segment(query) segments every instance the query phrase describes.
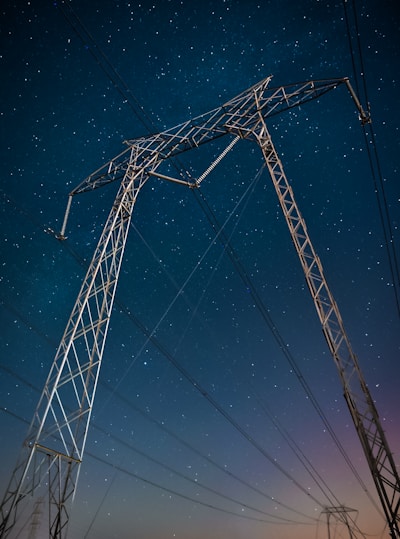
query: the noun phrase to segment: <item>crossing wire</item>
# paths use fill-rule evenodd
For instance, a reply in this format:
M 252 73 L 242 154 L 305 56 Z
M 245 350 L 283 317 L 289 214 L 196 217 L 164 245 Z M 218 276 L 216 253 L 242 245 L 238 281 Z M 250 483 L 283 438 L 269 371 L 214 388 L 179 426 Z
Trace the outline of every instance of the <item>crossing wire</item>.
M 249 291 L 257 308 L 283 354 L 289 363 L 314 408 L 321 419 L 332 439 L 349 468 L 365 493 L 368 497 L 376 509 L 381 513 L 375 501 L 362 479 L 340 441 L 304 376 L 299 366 L 287 346 L 279 329 L 274 322 L 264 302 L 260 296 L 253 282 L 232 245 L 222 229 L 215 214 L 209 205 L 202 193 L 196 190 L 194 194 L 198 203 L 199 203 L 208 219 L 211 226 L 222 242 L 227 254 L 238 274 Z
M 274 524 L 294 524 L 303 525 L 311 523 L 278 516 L 253 507 L 220 492 L 191 478 L 160 461 L 150 456 L 119 437 L 111 433 L 94 422 L 90 426 L 123 446 L 156 464 L 175 475 L 179 476 L 192 483 L 197 487 L 200 487 L 213 493 L 214 494 L 257 513 L 259 513 L 276 520 L 272 521 L 263 519 L 262 521 Z M 11 369 L 0 364 L 1 369 L 17 379 L 28 387 L 39 393 L 40 389 L 36 386 L 21 376 L 16 373 Z M 271 496 L 270 499 L 277 505 L 281 505 L 295 513 L 310 520 L 315 521 L 315 517 L 311 517 L 303 513 L 297 511 L 290 507 L 280 503 L 276 498 Z M 29 425 L 29 423 L 26 419 L 7 408 L 1 407 L 1 411 Z M 147 414 L 130 403 L 132 407 L 148 420 Z M 107 465 L 117 469 L 116 465 L 108 461 L 103 460 Z M 162 486 L 156 483 L 151 483 L 156 487 L 165 490 Z M 235 516 L 246 518 L 246 516 L 241 514 L 231 513 L 237 515 Z M 183 441 L 175 435 L 170 431 L 176 440 Z M 183 497 L 186 496 L 175 491 L 176 495 Z M 200 456 L 206 459 L 206 456 L 197 451 Z M 143 481 L 148 482 L 145 478 L 137 476 Z M 216 506 L 212 506 L 217 510 L 223 510 Z M 132 476 L 132 473 L 126 470 L 125 472 Z M 152 418 L 151 419 L 159 426 L 157 421 Z M 221 471 L 226 472 L 224 468 L 220 467 Z M 250 487 L 252 486 L 244 482 L 246 486 Z M 107 493 L 112 486 L 108 486 Z M 87 454 L 93 457 L 91 453 L 87 452 Z M 191 448 L 190 444 L 184 444 Z M 166 428 L 162 430 L 168 431 Z
M 167 492 L 181 498 L 217 511 L 236 516 L 236 517 L 265 523 L 271 523 L 277 525 L 286 525 L 289 523 L 299 525 L 310 525 L 310 523 L 300 522 L 301 521 L 282 520 L 282 522 L 273 522 L 257 517 L 253 517 L 249 515 L 245 515 L 216 506 L 213 504 L 204 502 L 196 498 L 193 498 L 148 479 L 119 465 L 112 463 L 101 457 L 89 451 L 84 452 L 91 458 L 120 472 L 131 477 L 133 477 L 141 481 L 154 487 Z M 30 424 L 28 420 L 17 414 L 5 408 L 0 407 L 1 411 L 22 422 L 28 425 Z

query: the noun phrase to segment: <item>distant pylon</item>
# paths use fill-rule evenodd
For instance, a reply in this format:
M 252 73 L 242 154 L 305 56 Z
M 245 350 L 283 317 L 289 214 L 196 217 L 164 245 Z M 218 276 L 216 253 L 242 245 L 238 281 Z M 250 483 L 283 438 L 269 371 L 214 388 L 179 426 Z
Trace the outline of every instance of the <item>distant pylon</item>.
M 334 506 L 330 507 L 326 507 L 320 514 L 326 514 L 327 520 L 328 539 L 331 539 L 330 526 L 330 518 L 332 515 L 336 517 L 336 521 L 340 522 L 346 526 L 349 532 L 349 538 L 354 539 L 360 535 L 356 536 L 353 532 L 353 526 L 349 524 L 349 519 L 348 515 L 352 512 L 357 512 L 357 510 L 348 507 L 342 506 Z M 361 536 L 364 537 L 364 535 Z

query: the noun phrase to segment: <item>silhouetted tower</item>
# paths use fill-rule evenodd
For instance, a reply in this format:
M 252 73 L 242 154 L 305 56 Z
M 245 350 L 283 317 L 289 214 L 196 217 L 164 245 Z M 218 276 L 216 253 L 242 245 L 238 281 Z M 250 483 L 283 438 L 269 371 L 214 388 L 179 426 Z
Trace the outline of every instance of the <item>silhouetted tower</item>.
M 347 85 L 356 104 L 363 122 L 369 121 L 347 79 L 313 81 L 269 89 L 270 76 L 216 109 L 161 133 L 127 141 L 127 149 L 99 169 L 71 192 L 63 225 L 59 238 L 64 237 L 72 197 L 118 180 L 120 186 L 62 338 L 30 427 L 21 457 L 13 473 L 1 506 L 0 538 L 8 537 L 16 522 L 19 505 L 44 484 L 48 487 L 49 517 L 49 536 L 53 539 L 65 539 L 71 503 L 75 492 L 82 459 L 122 260 L 135 203 L 141 188 L 152 176 L 181 183 L 192 189 L 199 188 L 202 180 L 218 163 L 235 143 L 242 139 L 252 140 L 259 146 L 267 166 L 300 261 L 330 350 L 338 369 L 346 400 L 370 468 L 392 537 L 400 539 L 398 508 L 400 496 L 400 480 L 374 404 L 345 331 L 339 310 L 326 281 L 320 260 L 316 254 L 266 125 L 266 118 L 312 100 L 342 84 Z M 174 178 L 161 173 L 162 165 L 180 154 L 223 136 L 232 139 L 226 149 L 196 181 L 188 178 L 183 170 Z
M 328 507 L 323 510 L 320 514 L 326 514 L 327 518 L 328 539 L 331 539 L 331 517 L 334 516 L 336 522 L 345 525 L 349 533 L 349 539 L 354 539 L 355 535 L 354 537 L 352 530 L 352 524 L 353 523 L 349 522 L 348 514 L 352 512 L 357 512 L 356 510 L 343 506 L 338 506 L 334 507 Z

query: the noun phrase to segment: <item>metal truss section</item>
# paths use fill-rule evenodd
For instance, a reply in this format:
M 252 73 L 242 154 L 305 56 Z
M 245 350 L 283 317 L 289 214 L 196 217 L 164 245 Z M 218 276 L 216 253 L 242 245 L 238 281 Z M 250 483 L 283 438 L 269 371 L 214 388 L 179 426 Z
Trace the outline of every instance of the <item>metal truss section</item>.
M 324 335 L 338 370 L 344 391 L 344 395 L 365 454 L 393 538 L 400 538 L 400 518 L 399 514 L 400 494 L 400 481 L 396 466 L 393 458 L 374 403 L 359 366 L 357 358 L 351 347 L 339 310 L 324 275 L 322 264 L 313 247 L 303 218 L 295 201 L 292 189 L 286 177 L 280 160 L 276 152 L 264 121 L 260 118 L 260 127 L 256 135 L 271 176 L 279 201 L 304 272 L 307 283 L 319 317 Z

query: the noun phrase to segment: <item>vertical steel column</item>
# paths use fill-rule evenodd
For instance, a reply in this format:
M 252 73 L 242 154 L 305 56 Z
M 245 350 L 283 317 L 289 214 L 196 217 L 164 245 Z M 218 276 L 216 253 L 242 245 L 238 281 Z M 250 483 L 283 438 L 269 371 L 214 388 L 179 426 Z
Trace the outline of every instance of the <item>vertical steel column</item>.
M 85 445 L 114 298 L 134 205 L 138 194 L 148 177 L 143 165 L 135 167 L 137 156 L 133 145 L 130 163 L 127 168 L 70 317 L 56 354 L 31 424 L 23 453 L 14 471 L 1 507 L 0 538 L 6 538 L 15 522 L 18 504 L 43 482 L 48 482 L 49 510 L 49 537 L 56 539 L 65 538 L 69 515 L 69 508 L 74 496 Z M 154 170 L 159 164 L 158 155 L 150 155 L 145 163 L 148 170 Z

